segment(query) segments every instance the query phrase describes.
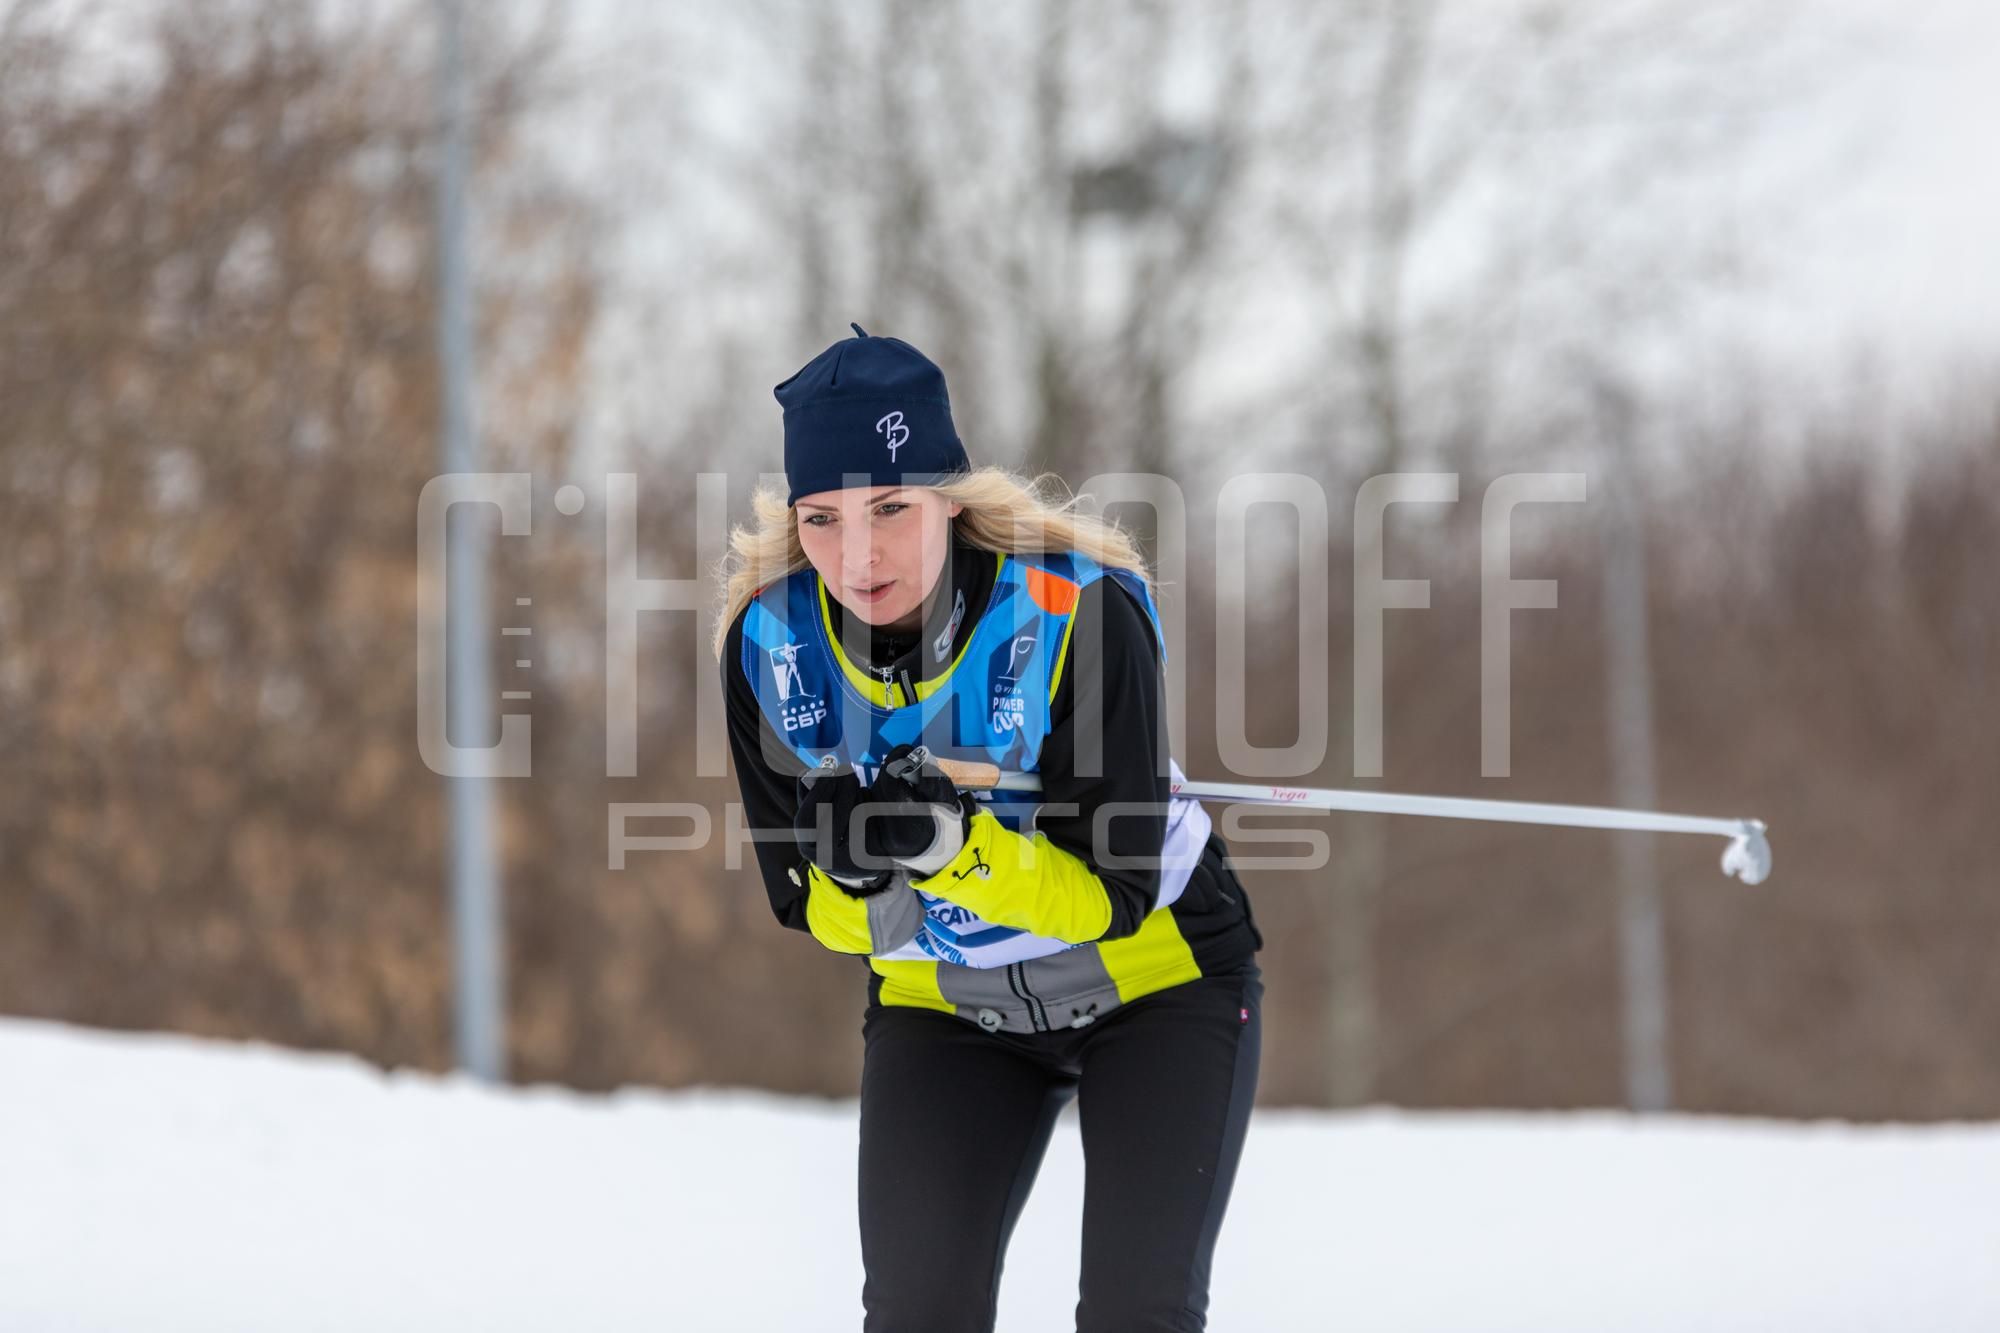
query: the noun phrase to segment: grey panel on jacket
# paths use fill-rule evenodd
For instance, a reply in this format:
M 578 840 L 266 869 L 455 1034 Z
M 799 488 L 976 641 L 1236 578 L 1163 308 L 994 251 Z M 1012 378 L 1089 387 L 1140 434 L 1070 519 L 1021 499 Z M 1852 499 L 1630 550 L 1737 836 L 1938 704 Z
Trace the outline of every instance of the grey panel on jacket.
M 907 875 L 898 869 L 893 887 L 867 898 L 867 919 L 875 953 L 884 954 L 904 946 L 914 939 L 925 920 L 924 904 L 914 889 L 909 886 Z
M 1104 965 L 1099 949 L 1092 944 L 1003 967 L 973 968 L 940 962 L 936 971 L 940 995 L 957 1007 L 960 1016 L 975 1021 L 986 1030 L 1025 1033 L 1085 1026 L 1120 1003 L 1117 987 Z

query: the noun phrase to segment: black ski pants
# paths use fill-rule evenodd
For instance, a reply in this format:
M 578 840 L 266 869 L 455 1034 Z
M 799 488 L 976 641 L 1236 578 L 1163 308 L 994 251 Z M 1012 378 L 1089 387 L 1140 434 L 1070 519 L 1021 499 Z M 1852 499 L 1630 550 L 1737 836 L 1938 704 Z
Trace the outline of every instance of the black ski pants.
M 865 1017 L 860 1124 L 859 1193 L 867 1333 L 991 1333 L 1005 1251 L 1062 1107 L 1076 1095 L 1086 1170 L 1078 1333 L 1182 1333 L 1206 1328 L 1210 1263 L 1243 1145 L 1259 1070 L 1262 972 L 1248 960 L 1240 969 L 1179 984 L 1120 1006 L 1086 1027 L 1033 1034 L 989 1033 L 962 1018 L 931 1010 L 871 1005 Z

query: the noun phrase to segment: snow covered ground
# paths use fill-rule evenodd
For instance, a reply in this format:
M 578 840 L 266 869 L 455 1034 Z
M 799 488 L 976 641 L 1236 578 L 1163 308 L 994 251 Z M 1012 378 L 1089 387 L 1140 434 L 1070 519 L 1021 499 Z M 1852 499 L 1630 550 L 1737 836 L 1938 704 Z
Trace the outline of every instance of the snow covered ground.
M 0 1019 L 0 1328 L 12 1333 L 150 1330 L 479 1330 L 766 1330 L 789 1333 L 859 1328 L 852 1158 L 854 1106 L 737 1092 L 577 1094 L 545 1087 L 495 1093 L 457 1079 L 379 1071 L 353 1058 Z M 1928 1330 L 2000 1329 L 2000 1126 L 1870 1128 L 1677 1119 L 1638 1123 L 1619 1115 L 1259 1113 L 1218 1257 L 1212 1327 L 1249 1333 L 1340 1330 Z M 1008 1262 L 1000 1328 L 1043 1332 L 1071 1327 L 1082 1166 L 1073 1124 L 1060 1131 Z

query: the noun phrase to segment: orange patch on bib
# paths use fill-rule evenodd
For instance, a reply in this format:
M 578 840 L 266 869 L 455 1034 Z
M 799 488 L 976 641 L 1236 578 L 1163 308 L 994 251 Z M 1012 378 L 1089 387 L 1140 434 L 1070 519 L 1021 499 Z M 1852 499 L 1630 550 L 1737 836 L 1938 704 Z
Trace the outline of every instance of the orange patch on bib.
M 1079 584 L 1038 568 L 1029 568 L 1024 571 L 1025 586 L 1036 605 L 1049 614 L 1064 615 L 1069 614 L 1076 602 L 1080 591 Z

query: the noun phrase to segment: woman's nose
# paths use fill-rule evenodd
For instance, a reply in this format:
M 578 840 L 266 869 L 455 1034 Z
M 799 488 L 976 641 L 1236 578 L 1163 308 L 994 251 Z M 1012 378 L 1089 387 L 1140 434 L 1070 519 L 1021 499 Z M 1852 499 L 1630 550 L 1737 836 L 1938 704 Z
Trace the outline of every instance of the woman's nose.
M 879 562 L 880 545 L 873 530 L 866 525 L 849 525 L 843 531 L 843 560 L 850 569 L 862 570 L 870 568 Z

